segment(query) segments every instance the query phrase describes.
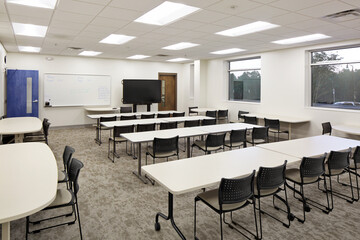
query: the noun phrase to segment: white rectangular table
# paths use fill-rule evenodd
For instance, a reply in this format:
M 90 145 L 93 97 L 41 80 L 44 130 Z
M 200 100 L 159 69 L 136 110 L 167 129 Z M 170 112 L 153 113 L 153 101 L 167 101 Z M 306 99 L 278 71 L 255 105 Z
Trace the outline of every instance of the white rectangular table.
M 91 112 L 113 112 L 118 111 L 121 109 L 118 107 L 85 107 L 85 110 Z
M 142 167 L 143 171 L 168 191 L 168 216 L 160 212 L 156 214 L 156 225 L 160 217 L 171 221 L 172 225 L 183 240 L 185 237 L 175 224 L 173 214 L 173 195 L 177 195 L 216 185 L 221 181 L 221 178 L 232 178 L 244 176 L 251 173 L 253 170 L 257 170 L 261 166 L 272 167 L 280 165 L 286 160 L 290 163 L 300 161 L 300 158 L 290 156 L 276 152 L 256 147 L 251 147 L 242 149 L 207 155 L 186 159 L 144 166 Z
M 360 135 L 360 126 L 354 126 L 350 125 L 340 124 L 341 125 L 336 125 L 332 126 L 332 130 L 333 128 L 334 130 L 349 134 L 354 135 Z
M 269 150 L 274 151 L 292 156 L 301 158 L 304 157 L 308 157 L 317 156 L 325 153 L 326 152 L 328 153 L 332 150 L 336 151 L 345 150 L 349 148 L 349 147 L 353 148 L 360 145 L 360 141 L 344 138 L 332 136 L 324 135 L 316 136 L 292 140 L 258 145 L 259 148 L 263 148 Z
M 222 110 L 226 110 L 228 109 L 224 109 L 220 108 L 222 109 L 212 108 L 193 108 L 195 109 L 191 109 L 191 111 L 199 113 L 206 113 L 208 111 L 215 111 Z
M 291 129 L 292 124 L 302 123 L 309 122 L 310 120 L 309 118 L 305 117 L 298 117 L 286 116 L 270 114 L 258 113 L 254 113 L 250 114 L 245 114 L 242 116 L 255 116 L 258 118 L 265 119 L 263 118 L 272 119 L 277 119 L 281 122 L 283 122 L 288 123 L 289 139 L 291 139 L 292 127 Z
M 24 134 L 27 133 L 36 132 L 41 131 L 42 127 L 42 122 L 39 118 L 33 117 L 16 117 L 12 118 L 7 118 L 0 120 L 0 134 L 3 135 L 9 135 L 14 134 L 15 136 L 15 143 L 23 142 Z
M 10 222 L 30 215 L 41 210 L 50 204 L 55 199 L 57 188 L 57 166 L 55 158 L 50 148 L 45 143 L 21 143 L 17 144 L 0 145 L 0 223 L 2 226 L 2 240 L 10 240 Z

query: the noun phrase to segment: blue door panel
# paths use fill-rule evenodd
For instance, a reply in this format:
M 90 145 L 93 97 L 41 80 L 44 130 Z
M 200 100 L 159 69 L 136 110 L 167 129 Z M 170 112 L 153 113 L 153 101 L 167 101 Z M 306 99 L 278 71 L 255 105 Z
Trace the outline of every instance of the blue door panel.
M 18 70 L 8 69 L 7 72 L 7 117 L 20 117 L 29 116 L 38 117 L 38 70 Z M 28 76 L 32 78 L 32 94 L 31 98 L 32 102 L 32 113 L 26 113 L 27 99 L 27 80 Z

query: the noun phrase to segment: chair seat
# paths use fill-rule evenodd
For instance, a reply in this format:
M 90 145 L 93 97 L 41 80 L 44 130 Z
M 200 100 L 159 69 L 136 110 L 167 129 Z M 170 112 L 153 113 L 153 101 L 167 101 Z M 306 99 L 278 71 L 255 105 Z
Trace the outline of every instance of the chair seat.
M 24 134 L 25 137 L 30 136 L 42 136 L 45 134 L 41 131 L 36 132 L 28 133 Z
M 344 169 L 331 169 L 331 175 L 338 175 L 343 173 L 344 171 Z M 329 173 L 328 164 L 325 164 L 325 175 L 329 175 Z
M 168 152 L 157 152 L 154 157 L 153 150 L 153 149 L 150 145 L 148 148 L 148 154 L 149 154 L 153 157 L 162 158 L 174 156 L 178 155 L 177 154 L 176 150 Z
M 43 135 L 36 135 L 32 136 L 28 136 L 24 137 L 23 141 L 26 142 L 31 142 L 42 141 L 46 141 L 46 137 Z
M 222 149 L 222 146 L 209 147 L 208 146 L 206 150 L 206 145 L 205 141 L 197 140 L 196 140 L 193 145 L 195 145 L 204 151 L 214 151 Z
M 228 147 L 235 147 L 239 147 L 243 145 L 243 142 L 234 142 L 233 141 L 232 146 L 231 145 L 230 140 L 225 140 L 225 144 L 224 145 Z
M 210 205 L 214 208 L 218 210 L 220 210 L 218 194 L 218 189 L 214 189 L 214 190 L 207 191 L 199 194 L 198 197 Z M 246 204 L 247 201 L 246 200 L 241 202 L 232 204 L 223 204 L 222 208 L 224 212 L 225 211 L 229 211 L 237 209 L 241 207 Z
M 71 191 L 70 191 L 66 189 L 57 189 L 56 197 L 55 200 L 46 208 L 58 207 L 60 206 L 72 204 L 74 201 L 74 196 Z
M 110 137 L 109 140 L 117 142 L 122 142 L 127 141 L 127 139 L 123 137 L 117 137 L 113 138 L 115 137 Z
M 296 183 L 300 184 L 302 183 L 301 180 L 300 170 L 298 169 L 288 169 L 285 171 L 286 179 L 287 179 Z M 315 182 L 320 178 L 316 177 L 304 177 L 303 179 L 303 183 L 307 184 L 309 183 L 313 183 Z
M 68 179 L 67 175 L 64 171 L 60 171 L 59 169 L 58 174 L 58 182 L 64 182 L 68 181 Z
M 258 196 L 257 182 L 257 178 L 255 178 L 254 181 L 254 196 L 257 197 L 261 196 L 260 197 L 274 194 L 275 193 L 279 190 L 279 188 L 265 189 L 261 189 L 260 191 L 260 195 L 259 194 Z
M 281 130 L 270 128 L 269 127 L 269 132 L 274 133 L 287 133 L 288 135 L 289 131 L 287 130 Z

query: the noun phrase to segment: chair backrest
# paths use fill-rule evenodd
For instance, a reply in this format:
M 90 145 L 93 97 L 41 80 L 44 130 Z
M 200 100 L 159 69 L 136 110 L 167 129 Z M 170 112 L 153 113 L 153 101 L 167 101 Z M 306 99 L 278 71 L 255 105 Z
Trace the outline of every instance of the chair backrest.
M 156 124 L 155 123 L 151 123 L 149 124 L 138 124 L 136 130 L 138 132 L 150 131 L 154 131 L 155 129 Z
M 244 123 L 252 124 L 256 125 L 258 124 L 258 120 L 257 117 L 253 116 L 244 116 Z
M 268 129 L 270 128 L 266 127 L 254 127 L 252 131 L 252 140 L 258 139 L 262 139 L 266 141 L 267 143 L 268 139 Z
M 185 112 L 175 112 L 171 115 L 174 117 L 181 117 L 185 116 Z
M 168 129 L 172 129 L 177 128 L 177 122 L 163 122 L 161 123 L 160 124 L 160 130 Z
M 137 119 L 137 116 L 135 115 L 127 115 L 129 116 L 125 115 L 121 115 L 120 118 L 120 120 L 132 120 Z
M 70 166 L 68 171 L 68 175 L 70 182 L 71 182 L 70 187 L 76 195 L 79 190 L 78 178 L 79 176 L 80 171 L 83 167 L 84 165 L 82 162 L 75 158 L 74 157 L 71 161 Z
M 264 118 L 265 123 L 265 127 L 266 126 L 273 129 L 280 130 L 280 123 L 279 119 L 270 119 Z
M 205 140 L 206 150 L 209 147 L 217 147 L 224 146 L 225 138 L 226 133 L 222 133 L 224 134 L 211 134 L 207 135 L 206 142 Z
M 158 113 L 157 116 L 157 118 L 165 118 L 170 117 L 170 113 Z
M 43 132 L 46 139 L 47 142 L 48 131 L 51 124 L 50 122 L 45 122 L 43 126 Z
M 188 120 L 184 122 L 184 127 L 191 127 L 200 126 L 200 120 Z
M 313 158 L 307 157 L 303 157 L 300 166 L 300 173 L 301 179 L 302 181 L 304 177 L 319 177 L 324 174 L 325 170 L 325 164 L 326 154 L 322 155 L 324 156 L 318 157 L 311 157 Z
M 326 122 L 322 123 L 322 132 L 323 136 L 324 134 L 328 134 L 331 135 L 332 131 L 332 127 L 330 122 Z
M 116 121 L 116 116 L 112 116 L 114 117 L 100 117 L 100 122 L 103 122 Z
M 75 152 L 75 149 L 69 146 L 65 146 L 63 154 L 63 163 L 65 171 L 68 172 L 70 165 L 70 161 L 74 152 Z
M 254 186 L 254 181 L 255 171 L 254 169 L 251 175 L 242 178 L 232 179 L 230 179 L 222 178 L 220 184 L 218 191 L 218 198 L 220 209 L 221 211 L 222 209 L 222 205 L 225 204 L 232 204 L 241 202 L 246 200 L 252 197 L 253 196 Z
M 148 119 L 155 118 L 155 114 L 141 114 L 141 119 Z
M 331 151 L 329 155 L 328 160 L 327 162 L 330 174 L 332 169 L 343 169 L 349 166 L 349 158 L 351 150 L 351 148 L 350 148 L 346 151 Z
M 353 155 L 353 159 L 357 167 L 357 164 L 360 164 L 360 146 L 357 146 L 355 150 Z
M 153 153 L 155 157 L 157 153 L 169 152 L 176 151 L 178 154 L 178 142 L 179 136 L 174 136 L 176 137 L 168 138 L 154 138 L 153 143 Z
M 132 113 L 132 107 L 120 107 L 120 113 Z
M 198 113 L 191 110 L 194 109 L 198 108 L 198 106 L 192 106 L 194 107 L 189 107 L 189 115 L 192 113 Z
M 238 112 L 238 119 L 244 118 L 243 114 L 248 114 L 250 113 L 246 111 L 242 111 L 240 109 Z
M 228 110 L 218 110 L 218 118 L 227 118 L 228 116 Z
M 120 134 L 126 133 L 130 133 L 134 132 L 134 125 L 129 125 L 131 126 L 114 126 L 113 135 L 115 137 L 120 137 Z
M 260 167 L 258 171 L 258 173 L 256 177 L 257 188 L 258 190 L 265 189 L 272 189 L 280 187 L 285 181 L 285 173 L 287 161 L 285 160 L 284 164 L 274 167 Z
M 232 145 L 233 143 L 246 142 L 247 138 L 246 140 L 246 135 L 247 129 L 240 129 L 238 130 L 232 130 L 230 134 L 230 144 Z
M 214 111 L 206 111 L 206 116 L 216 118 L 217 114 L 217 111 L 216 110 Z
M 216 123 L 216 119 L 204 119 L 203 118 L 202 123 L 203 126 L 208 125 L 215 125 Z

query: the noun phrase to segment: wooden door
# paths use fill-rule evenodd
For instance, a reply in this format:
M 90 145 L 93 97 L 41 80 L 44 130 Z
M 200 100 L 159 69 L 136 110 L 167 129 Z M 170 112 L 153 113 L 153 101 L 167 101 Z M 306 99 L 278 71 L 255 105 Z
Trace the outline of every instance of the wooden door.
M 158 104 L 158 109 L 159 111 L 172 110 L 177 110 L 177 87 L 176 89 L 177 83 L 177 74 L 175 73 L 159 73 L 159 80 L 161 80 L 162 81 L 161 86 L 161 103 Z

